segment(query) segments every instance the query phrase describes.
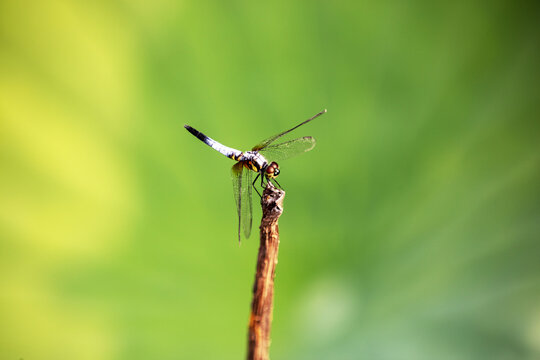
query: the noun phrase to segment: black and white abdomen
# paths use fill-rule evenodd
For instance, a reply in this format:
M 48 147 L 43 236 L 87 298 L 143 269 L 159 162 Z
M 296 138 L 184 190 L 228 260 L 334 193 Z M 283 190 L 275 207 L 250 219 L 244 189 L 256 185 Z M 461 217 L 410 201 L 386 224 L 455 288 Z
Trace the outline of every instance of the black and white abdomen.
M 217 151 L 230 158 L 236 160 L 242 159 L 242 152 L 238 150 L 228 147 L 212 139 L 204 134 L 200 132 L 188 125 L 183 125 L 189 132 L 195 136 L 200 140 Z

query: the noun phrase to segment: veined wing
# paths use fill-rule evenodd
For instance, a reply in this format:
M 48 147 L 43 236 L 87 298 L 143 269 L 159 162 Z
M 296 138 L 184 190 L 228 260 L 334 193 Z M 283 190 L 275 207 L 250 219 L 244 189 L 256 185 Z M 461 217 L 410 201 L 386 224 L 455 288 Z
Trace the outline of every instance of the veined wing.
M 270 161 L 275 161 L 277 162 L 288 159 L 295 156 L 300 154 L 311 150 L 315 147 L 316 143 L 315 139 L 311 136 L 307 136 L 291 140 L 283 143 L 268 145 L 259 152 Z
M 240 243 L 242 230 L 242 228 L 246 239 L 250 236 L 252 225 L 252 171 L 244 168 L 242 163 L 238 161 L 232 168 L 231 174 L 233 183 L 233 192 L 237 208 L 238 220 L 238 237 Z
M 273 136 L 265 140 L 264 140 L 260 143 L 252 148 L 252 150 L 257 151 L 259 151 L 267 147 L 276 140 L 284 135 L 307 123 L 321 115 L 325 113 L 326 113 L 326 109 L 317 114 L 301 123 L 290 129 Z

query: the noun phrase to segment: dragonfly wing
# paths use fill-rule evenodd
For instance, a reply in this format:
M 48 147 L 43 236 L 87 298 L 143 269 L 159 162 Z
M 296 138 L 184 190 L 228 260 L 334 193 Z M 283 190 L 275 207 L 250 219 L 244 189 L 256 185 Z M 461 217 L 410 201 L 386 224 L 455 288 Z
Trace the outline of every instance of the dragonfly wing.
M 245 238 L 249 238 L 252 225 L 252 197 L 251 182 L 252 175 L 250 170 L 244 168 L 242 163 L 238 161 L 232 168 L 231 174 L 233 185 L 233 192 L 237 209 L 238 223 L 238 238 L 240 243 L 241 240 L 242 228 L 244 233 Z
M 252 178 L 253 172 L 248 169 L 244 169 L 242 179 L 242 203 L 241 220 L 243 227 L 245 239 L 249 239 L 252 227 L 252 215 L 253 211 L 252 204 Z
M 259 151 L 267 147 L 279 138 L 283 136 L 301 126 L 307 123 L 321 115 L 325 113 L 326 113 L 326 109 L 306 120 L 301 123 L 290 129 L 275 135 L 271 137 L 264 140 L 252 148 L 253 151 Z
M 270 145 L 259 151 L 262 155 L 266 157 L 269 161 L 275 161 L 277 162 L 288 159 L 295 156 L 300 154 L 311 150 L 315 147 L 316 143 L 315 139 L 310 136 L 306 136 L 278 144 Z
M 231 174 L 233 185 L 233 193 L 236 205 L 237 210 L 238 222 L 238 238 L 240 243 L 241 237 L 241 214 L 242 208 L 241 203 L 242 189 L 241 191 L 242 185 L 242 178 L 243 166 L 241 162 L 237 162 L 232 168 Z

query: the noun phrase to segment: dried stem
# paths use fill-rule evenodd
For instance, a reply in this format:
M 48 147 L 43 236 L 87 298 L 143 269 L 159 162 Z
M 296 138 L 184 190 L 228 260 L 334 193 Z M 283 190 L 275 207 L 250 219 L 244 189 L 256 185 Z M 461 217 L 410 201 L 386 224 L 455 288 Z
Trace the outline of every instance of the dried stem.
M 269 183 L 264 190 L 261 202 L 263 212 L 260 228 L 260 242 L 253 293 L 252 308 L 249 321 L 248 344 L 247 360 L 267 360 L 269 356 L 270 334 L 272 318 L 275 268 L 278 261 L 279 235 L 278 224 L 278 220 L 282 213 L 283 209 L 283 201 L 285 192 L 274 187 Z

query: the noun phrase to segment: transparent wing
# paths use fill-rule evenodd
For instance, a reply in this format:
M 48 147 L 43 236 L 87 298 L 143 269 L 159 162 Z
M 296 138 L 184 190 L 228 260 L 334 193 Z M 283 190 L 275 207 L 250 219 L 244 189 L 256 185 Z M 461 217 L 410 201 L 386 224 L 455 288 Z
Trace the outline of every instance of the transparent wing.
M 244 168 L 242 179 L 242 198 L 241 205 L 242 203 L 241 219 L 242 225 L 244 232 L 245 239 L 249 239 L 252 227 L 252 177 L 253 171 Z
M 315 147 L 316 143 L 315 139 L 311 136 L 307 136 L 288 141 L 280 144 L 269 145 L 259 151 L 268 161 L 274 161 L 278 162 L 282 160 L 285 160 L 300 154 L 311 150 Z
M 232 167 L 231 174 L 233 185 L 233 193 L 236 205 L 237 210 L 238 222 L 238 238 L 240 243 L 241 237 L 241 197 L 242 193 L 241 189 L 242 185 L 242 177 L 243 167 L 241 162 L 238 162 Z
M 251 230 L 252 224 L 252 174 L 250 170 L 244 168 L 242 163 L 238 161 L 232 168 L 231 174 L 233 185 L 233 192 L 237 209 L 238 221 L 238 235 L 239 243 L 241 239 L 242 228 L 243 229 L 245 238 L 249 238 Z
M 307 123 L 311 121 L 321 115 L 325 113 L 326 113 L 326 109 L 306 120 L 301 123 L 290 129 L 275 135 L 264 140 L 252 148 L 252 150 L 257 151 L 259 151 L 267 147 L 279 138 L 286 134 Z

